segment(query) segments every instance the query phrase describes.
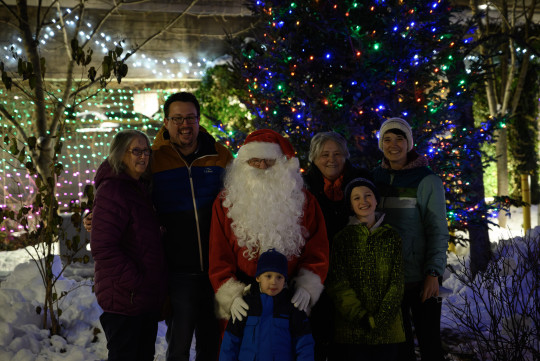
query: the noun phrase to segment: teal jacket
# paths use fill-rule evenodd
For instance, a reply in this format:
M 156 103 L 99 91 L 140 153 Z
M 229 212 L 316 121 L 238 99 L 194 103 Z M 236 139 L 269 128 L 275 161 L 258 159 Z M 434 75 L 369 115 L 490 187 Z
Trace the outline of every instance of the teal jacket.
M 378 221 L 369 229 L 352 216 L 351 222 L 335 236 L 331 254 L 327 290 L 334 302 L 337 312 L 335 319 L 335 341 L 339 343 L 377 345 L 404 342 L 405 338 L 402 322 L 401 303 L 404 291 L 400 235 L 390 226 L 382 223 L 384 215 L 378 215 Z
M 392 170 L 384 159 L 382 165 L 374 169 L 373 176 L 381 196 L 379 207 L 386 215 L 387 222 L 395 228 L 401 235 L 403 246 L 404 272 L 405 283 L 420 282 L 424 280 L 426 275 L 432 270 L 436 271 L 439 275 L 443 275 L 446 265 L 446 252 L 448 247 L 449 235 L 446 214 L 446 204 L 442 180 L 427 167 L 427 159 L 412 152 L 413 158 L 402 170 Z

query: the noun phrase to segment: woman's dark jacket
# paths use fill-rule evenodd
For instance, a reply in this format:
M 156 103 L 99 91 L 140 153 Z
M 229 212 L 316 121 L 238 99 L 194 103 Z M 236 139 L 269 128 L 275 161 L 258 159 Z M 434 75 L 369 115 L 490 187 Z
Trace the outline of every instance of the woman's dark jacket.
M 333 239 L 336 234 L 347 225 L 351 212 L 348 200 L 344 200 L 334 201 L 328 198 L 324 192 L 324 178 L 322 174 L 315 164 L 312 163 L 304 175 L 304 182 L 307 188 L 316 198 L 322 210 L 326 224 L 328 239 L 331 245 Z M 344 166 L 342 188 L 344 195 L 346 185 L 352 180 L 359 177 L 371 178 L 370 173 L 364 169 L 354 167 L 347 159 Z
M 107 160 L 100 165 L 95 178 L 96 194 L 94 203 L 91 236 L 91 250 L 95 263 L 95 291 L 98 303 L 104 311 L 131 316 L 154 311 L 160 312 L 166 292 L 166 269 L 165 256 L 161 238 L 160 226 L 149 195 L 147 185 L 134 179 L 124 172 L 116 175 Z

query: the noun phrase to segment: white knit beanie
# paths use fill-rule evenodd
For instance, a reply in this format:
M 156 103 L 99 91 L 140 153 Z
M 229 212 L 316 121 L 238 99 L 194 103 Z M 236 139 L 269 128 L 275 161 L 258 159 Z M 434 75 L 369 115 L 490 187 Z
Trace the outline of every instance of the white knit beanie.
M 405 133 L 407 140 L 408 144 L 407 151 L 411 151 L 414 145 L 413 141 L 412 130 L 409 124 L 404 120 L 400 118 L 389 118 L 382 124 L 379 133 L 379 148 L 382 152 L 383 146 L 383 137 L 385 133 L 389 130 L 394 129 L 398 129 Z

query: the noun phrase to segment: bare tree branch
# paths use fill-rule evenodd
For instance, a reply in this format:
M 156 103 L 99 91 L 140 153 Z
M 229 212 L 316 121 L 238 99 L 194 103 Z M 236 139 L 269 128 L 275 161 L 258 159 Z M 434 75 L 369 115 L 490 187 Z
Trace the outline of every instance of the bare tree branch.
M 13 117 L 5 107 L 1 104 L 0 105 L 0 113 L 19 131 L 22 138 L 26 143 L 28 138 L 26 133 L 24 129 Z
M 7 10 L 14 16 L 17 21 L 21 21 L 20 20 L 19 14 L 18 14 L 11 9 L 10 6 L 7 5 L 4 0 L 0 0 L 0 2 L 6 9 Z
M 124 58 L 124 60 L 126 60 L 137 51 L 144 47 L 147 43 L 151 41 L 165 32 L 171 27 L 180 19 L 186 15 L 193 6 L 195 6 L 198 1 L 199 0 L 193 0 L 189 6 L 183 12 L 173 19 L 164 27 L 160 30 L 145 40 L 142 44 L 137 46 L 136 48 L 129 52 L 128 53 Z
M 54 5 L 58 3 L 58 0 L 53 0 L 49 6 L 48 5 L 47 9 L 41 19 L 41 22 L 36 23 L 40 25 L 37 26 L 37 28 L 41 29 L 45 26 L 47 26 L 44 24 L 48 24 L 45 21 L 46 18 L 49 13 L 54 6 Z M 39 17 L 38 20 L 39 22 Z M 41 9 L 41 6 L 40 7 Z
M 106 21 L 112 14 L 114 12 L 122 6 L 125 2 L 126 1 L 120 0 L 115 6 L 108 10 L 108 11 L 94 28 L 88 38 L 81 47 L 84 49 L 92 39 Z
M 511 111 L 513 115 L 516 112 L 522 92 L 524 88 L 526 77 L 528 70 L 529 60 L 529 56 L 525 56 L 521 64 L 519 75 L 512 100 Z
M 26 0 L 17 0 L 20 16 L 20 25 L 23 36 L 23 42 L 28 58 L 32 65 L 36 79 L 36 82 L 34 90 L 36 106 L 36 121 L 39 137 L 47 137 L 46 128 L 46 116 L 44 100 L 44 87 L 40 61 L 36 43 L 37 39 L 33 39 L 30 25 L 28 21 L 28 9 Z
M 36 41 L 38 40 L 41 29 L 40 23 L 40 17 L 42 4 L 42 0 L 39 0 L 38 3 L 36 15 L 36 25 L 34 38 Z
M 71 49 L 69 45 L 69 42 L 65 25 L 63 16 L 61 16 L 61 12 L 60 3 L 58 2 L 56 3 L 57 7 L 57 12 L 59 16 L 59 21 L 61 25 L 62 33 L 63 34 L 64 46 L 66 50 L 68 59 L 71 59 L 72 57 Z
M 97 83 L 99 83 L 104 77 L 102 76 L 100 76 L 93 81 L 91 81 L 75 90 L 70 96 L 70 98 L 72 98 L 76 96 L 80 93 L 91 87 Z

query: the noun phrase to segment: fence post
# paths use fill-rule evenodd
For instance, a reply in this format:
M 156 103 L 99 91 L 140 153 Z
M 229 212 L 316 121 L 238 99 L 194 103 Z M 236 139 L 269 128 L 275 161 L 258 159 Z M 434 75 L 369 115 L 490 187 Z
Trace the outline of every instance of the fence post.
M 531 227 L 531 218 L 530 209 L 531 205 L 530 184 L 530 175 L 526 174 L 521 174 L 522 201 L 526 203 L 523 207 L 523 228 L 525 234 Z

